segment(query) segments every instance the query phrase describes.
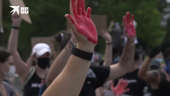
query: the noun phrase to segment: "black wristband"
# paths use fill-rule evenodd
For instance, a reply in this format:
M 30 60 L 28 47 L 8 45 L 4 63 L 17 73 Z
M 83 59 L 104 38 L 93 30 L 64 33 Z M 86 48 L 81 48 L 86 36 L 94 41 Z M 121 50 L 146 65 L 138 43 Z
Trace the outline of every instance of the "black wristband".
M 74 47 L 72 50 L 72 53 L 73 55 L 81 58 L 89 61 L 92 59 L 93 53 L 86 52 L 77 48 Z
M 19 30 L 20 27 L 14 26 L 11 27 L 14 29 Z

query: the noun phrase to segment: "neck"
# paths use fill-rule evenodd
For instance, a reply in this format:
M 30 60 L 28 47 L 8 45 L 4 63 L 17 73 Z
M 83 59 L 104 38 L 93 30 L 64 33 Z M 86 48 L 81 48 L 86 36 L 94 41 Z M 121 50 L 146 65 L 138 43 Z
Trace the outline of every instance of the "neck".
M 36 72 L 38 76 L 42 79 L 44 79 L 46 75 L 47 71 L 46 69 L 42 69 L 38 67 L 36 67 Z

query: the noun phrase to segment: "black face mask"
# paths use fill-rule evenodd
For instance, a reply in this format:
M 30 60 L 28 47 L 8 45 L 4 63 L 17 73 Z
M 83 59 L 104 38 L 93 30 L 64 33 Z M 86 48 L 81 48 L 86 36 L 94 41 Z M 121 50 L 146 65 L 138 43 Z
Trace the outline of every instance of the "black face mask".
M 45 69 L 49 67 L 50 65 L 50 58 L 38 58 L 38 64 L 37 62 L 38 66 L 42 69 Z

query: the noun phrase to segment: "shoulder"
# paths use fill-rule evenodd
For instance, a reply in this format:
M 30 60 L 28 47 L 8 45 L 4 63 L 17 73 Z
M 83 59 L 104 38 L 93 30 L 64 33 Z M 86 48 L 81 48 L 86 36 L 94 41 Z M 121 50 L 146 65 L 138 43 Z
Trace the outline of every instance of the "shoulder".
M 9 82 L 5 81 L 3 83 L 7 92 L 9 95 L 10 96 L 16 96 L 15 92 L 14 88 L 15 89 Z

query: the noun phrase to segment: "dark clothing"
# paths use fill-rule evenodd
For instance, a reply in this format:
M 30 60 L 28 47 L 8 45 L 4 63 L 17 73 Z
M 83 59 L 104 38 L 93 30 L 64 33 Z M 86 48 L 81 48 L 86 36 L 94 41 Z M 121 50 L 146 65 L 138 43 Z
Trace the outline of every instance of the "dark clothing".
M 95 96 L 95 92 L 96 88 L 100 87 L 104 84 L 106 80 L 109 76 L 110 71 L 110 67 L 101 67 L 91 66 L 88 72 L 88 74 L 83 87 L 79 96 Z
M 141 80 L 138 76 L 138 72 L 139 70 L 138 69 L 133 72 L 129 73 L 128 73 L 118 79 L 117 79 L 114 81 L 116 85 L 118 82 L 118 80 L 123 79 L 127 80 L 128 82 L 128 87 L 126 87 L 130 89 L 130 91 L 126 93 L 125 94 L 133 96 L 144 96 L 144 91 L 143 93 L 144 87 L 148 84 L 143 80 Z
M 159 85 L 159 89 L 152 89 L 152 96 L 170 96 L 170 82 L 168 81 L 167 80 L 165 74 L 161 73 L 161 80 Z
M 36 73 L 35 71 L 33 75 L 34 76 L 32 76 L 24 87 L 24 96 L 38 96 L 39 94 L 40 89 L 43 84 L 43 82 L 41 81 L 43 81 Z
M 7 82 L 5 81 L 4 80 L 3 84 L 6 90 L 7 94 L 7 96 L 16 96 L 16 94 L 13 87 Z M 3 96 L 1 94 L 0 92 L 0 96 Z
M 109 77 L 110 71 L 110 67 L 104 67 L 92 66 L 88 69 L 90 70 L 88 71 L 86 79 L 82 89 L 79 96 L 96 96 L 95 93 L 96 88 L 97 88 L 103 85 L 108 77 Z M 41 89 L 40 96 L 42 95 L 43 91 L 45 91 L 46 88 L 48 88 L 45 86 L 44 85 Z M 45 89 L 44 86 L 45 87 L 46 87 Z

